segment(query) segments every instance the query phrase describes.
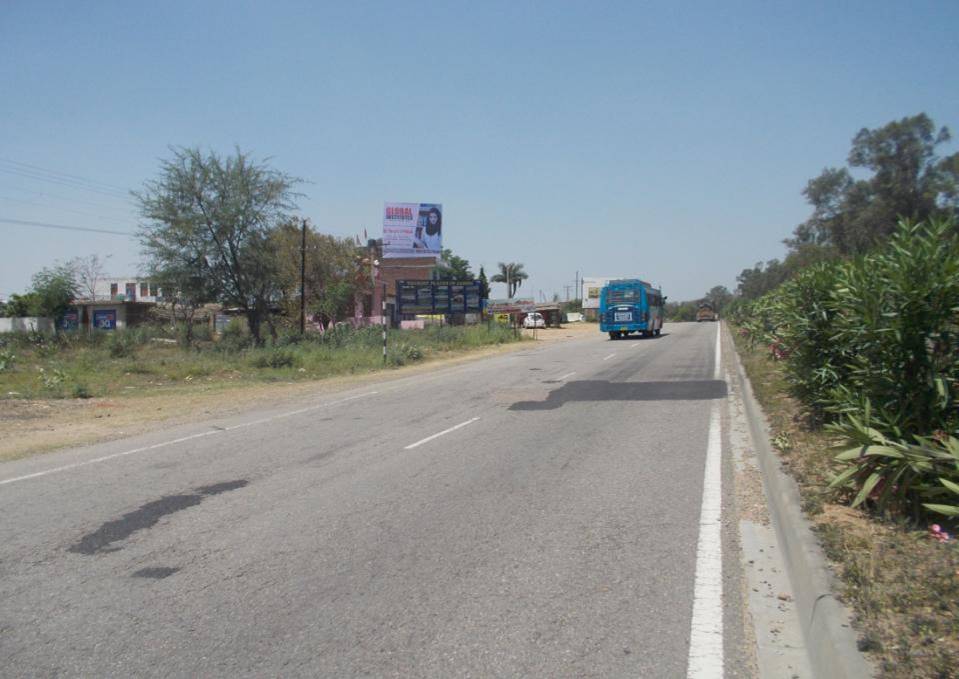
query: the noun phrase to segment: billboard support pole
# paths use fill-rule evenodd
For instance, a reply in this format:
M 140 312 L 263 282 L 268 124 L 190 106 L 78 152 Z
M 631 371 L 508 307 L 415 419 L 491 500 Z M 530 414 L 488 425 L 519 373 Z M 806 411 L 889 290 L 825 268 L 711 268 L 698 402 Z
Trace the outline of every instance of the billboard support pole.
M 386 302 L 387 286 L 385 281 L 382 286 L 381 315 L 383 350 L 383 362 L 386 363 L 387 359 L 387 336 L 386 313 Z

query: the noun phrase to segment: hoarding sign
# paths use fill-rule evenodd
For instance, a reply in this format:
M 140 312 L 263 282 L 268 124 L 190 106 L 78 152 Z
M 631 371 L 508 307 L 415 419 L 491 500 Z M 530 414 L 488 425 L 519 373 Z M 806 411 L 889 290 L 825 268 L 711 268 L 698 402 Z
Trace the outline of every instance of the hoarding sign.
M 397 313 L 410 314 L 478 313 L 481 309 L 481 299 L 482 285 L 481 281 L 402 281 L 396 282 Z
M 112 330 L 116 329 L 116 325 L 117 313 L 115 309 L 110 309 L 108 310 L 95 310 L 93 313 L 93 326 L 95 329 L 106 330 Z
M 598 309 L 600 305 L 600 294 L 602 289 L 609 281 L 616 280 L 621 277 L 584 277 L 582 280 L 582 289 L 581 293 L 582 307 L 585 309 Z
M 440 257 L 442 246 L 442 205 L 426 203 L 385 203 L 383 229 L 383 258 Z
M 515 313 L 517 312 L 528 313 L 536 311 L 535 300 L 531 298 L 515 298 L 511 299 L 490 299 L 487 306 L 487 311 L 492 314 L 501 313 Z

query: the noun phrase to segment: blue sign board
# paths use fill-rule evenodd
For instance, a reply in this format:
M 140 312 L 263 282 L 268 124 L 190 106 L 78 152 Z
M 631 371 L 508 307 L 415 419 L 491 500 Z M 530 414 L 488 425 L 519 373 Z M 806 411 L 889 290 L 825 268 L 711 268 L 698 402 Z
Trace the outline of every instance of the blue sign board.
M 106 330 L 112 330 L 116 329 L 117 313 L 115 309 L 110 309 L 106 310 L 97 310 L 93 311 L 93 326 L 95 329 Z

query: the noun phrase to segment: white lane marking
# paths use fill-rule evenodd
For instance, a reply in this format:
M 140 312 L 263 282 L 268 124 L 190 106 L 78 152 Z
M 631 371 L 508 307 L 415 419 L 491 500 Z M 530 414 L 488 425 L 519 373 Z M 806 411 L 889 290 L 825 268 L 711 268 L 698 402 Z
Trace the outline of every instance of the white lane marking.
M 558 378 L 557 377 L 557 381 L 563 381 L 571 377 L 577 373 L 573 371 L 572 371 Z
M 480 419 L 479 417 L 474 417 L 474 418 L 456 425 L 447 429 L 432 435 L 414 443 L 404 447 L 404 450 L 409 450 L 431 441 L 439 437 L 452 432 L 468 425 Z
M 636 341 L 634 341 L 630 346 L 630 348 L 634 348 L 640 345 L 640 342 Z
M 613 353 L 612 353 L 602 359 L 604 361 L 608 360 L 612 358 L 617 354 Z
M 334 401 L 328 402 L 256 420 L 245 422 L 220 429 L 202 432 L 146 446 L 62 466 L 9 479 L 0 480 L 0 485 L 4 485 L 66 471 L 85 466 L 139 453 L 153 450 L 204 437 L 216 435 L 301 414 L 378 394 L 377 390 Z
M 687 674 L 687 679 L 720 679 L 724 676 L 723 659 L 723 601 L 721 515 L 722 510 L 721 443 L 721 428 L 719 402 L 715 402 L 711 411 L 704 478 L 704 484 L 697 550 L 696 569 Z
M 715 358 L 714 369 L 714 379 L 716 380 L 721 379 L 721 332 L 720 334 L 721 324 L 717 324 L 717 329 L 714 354 Z

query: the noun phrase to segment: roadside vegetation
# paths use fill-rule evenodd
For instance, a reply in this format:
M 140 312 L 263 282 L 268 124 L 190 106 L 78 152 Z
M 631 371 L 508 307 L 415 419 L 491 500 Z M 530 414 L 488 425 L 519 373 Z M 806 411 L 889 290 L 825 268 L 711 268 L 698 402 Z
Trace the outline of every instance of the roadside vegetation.
M 952 222 L 936 220 L 927 225 L 902 222 L 886 245 L 860 257 L 809 267 L 758 300 L 733 305 L 732 319 L 750 378 L 772 422 L 775 444 L 803 489 L 805 508 L 814 520 L 827 554 L 835 561 L 844 586 L 842 594 L 857 614 L 862 649 L 876 654 L 885 677 L 953 677 L 959 653 L 959 542 L 955 539 L 959 506 L 959 243 Z
M 333 376 L 362 373 L 422 362 L 472 349 L 519 341 L 521 336 L 500 325 L 452 326 L 432 326 L 422 330 L 388 331 L 388 353 L 384 364 L 380 327 L 354 329 L 346 325 L 324 333 L 281 332 L 272 346 L 259 346 L 242 324 L 233 322 L 216 342 L 211 340 L 205 327 L 193 331 L 190 344 L 184 344 L 182 327 L 179 340 L 168 327 L 155 326 L 90 334 L 63 331 L 58 335 L 38 333 L 16 333 L 0 336 L 0 399 L 40 399 L 85 398 L 159 393 L 166 389 L 262 382 L 315 380 Z
M 841 595 L 854 609 L 861 649 L 874 655 L 883 677 L 954 677 L 959 663 L 959 493 L 959 185 L 959 153 L 939 158 L 936 148 L 950 140 L 950 132 L 922 114 L 856 133 L 848 158 L 849 168 L 828 168 L 803 191 L 814 213 L 794 230 L 785 259 L 758 264 L 740 273 L 735 298 L 725 309 L 753 387 L 771 422 L 774 446 L 801 487 L 804 505 L 842 582 Z

